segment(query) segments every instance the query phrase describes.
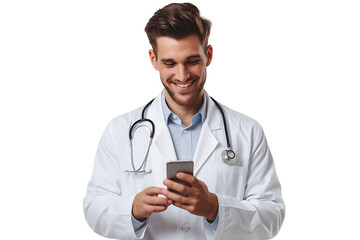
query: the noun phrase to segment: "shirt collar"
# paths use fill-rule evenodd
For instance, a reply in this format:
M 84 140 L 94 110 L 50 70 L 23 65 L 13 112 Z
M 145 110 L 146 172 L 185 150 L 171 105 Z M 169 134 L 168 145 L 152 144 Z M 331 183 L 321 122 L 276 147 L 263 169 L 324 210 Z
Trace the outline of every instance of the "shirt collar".
M 166 103 L 165 98 L 165 96 L 164 89 L 161 94 L 161 100 L 163 113 L 164 115 L 164 119 L 167 125 L 169 124 L 169 121 L 170 117 L 174 116 L 178 116 L 171 111 Z M 205 95 L 205 90 L 204 92 L 203 99 L 203 103 L 199 110 L 192 118 L 192 122 L 193 124 L 193 120 L 199 116 L 201 120 L 202 125 L 203 124 L 206 118 L 207 110 L 207 99 Z

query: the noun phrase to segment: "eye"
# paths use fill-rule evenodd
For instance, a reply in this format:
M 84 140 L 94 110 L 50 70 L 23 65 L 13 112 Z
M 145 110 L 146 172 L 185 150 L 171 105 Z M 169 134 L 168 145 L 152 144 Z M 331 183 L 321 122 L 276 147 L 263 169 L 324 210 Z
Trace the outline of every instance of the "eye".
M 186 63 L 190 65 L 195 65 L 199 63 L 200 60 L 198 58 L 197 60 L 189 61 Z
M 175 66 L 175 63 L 164 63 L 165 66 L 170 68 Z

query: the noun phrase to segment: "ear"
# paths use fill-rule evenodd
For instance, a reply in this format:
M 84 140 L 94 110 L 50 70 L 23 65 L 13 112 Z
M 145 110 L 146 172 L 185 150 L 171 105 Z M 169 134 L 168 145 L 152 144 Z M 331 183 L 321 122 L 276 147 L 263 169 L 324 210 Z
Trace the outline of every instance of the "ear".
M 212 60 L 213 54 L 213 49 L 211 45 L 208 45 L 206 53 L 207 60 L 206 63 L 206 67 L 209 66 Z
M 157 60 L 156 56 L 153 50 L 149 50 L 149 55 L 152 66 L 153 64 L 154 69 L 158 71 L 159 69 L 158 70 Z

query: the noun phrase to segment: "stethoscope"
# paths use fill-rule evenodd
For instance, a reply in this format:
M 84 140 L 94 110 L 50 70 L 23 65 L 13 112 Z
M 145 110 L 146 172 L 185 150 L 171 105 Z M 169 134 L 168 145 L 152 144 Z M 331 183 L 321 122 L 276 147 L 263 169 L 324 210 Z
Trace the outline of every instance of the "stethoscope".
M 151 101 L 146 104 L 142 111 L 141 118 L 132 124 L 129 130 L 129 134 L 131 153 L 131 162 L 133 170 L 127 170 L 124 172 L 135 173 L 151 173 L 151 169 L 140 170 L 145 166 L 149 152 L 150 148 L 155 132 L 155 125 L 151 119 L 145 118 L 145 112 L 147 108 L 151 105 L 154 100 L 153 98 Z M 143 161 L 139 168 L 136 168 L 133 158 L 133 149 L 132 142 L 136 129 L 144 126 L 148 128 L 150 132 L 150 136 L 148 145 L 146 153 Z M 231 149 L 225 115 L 221 107 L 217 101 L 211 97 L 210 97 L 214 102 L 217 107 L 220 111 L 222 116 L 227 145 L 227 149 L 224 150 L 221 154 L 222 159 L 226 164 L 231 165 L 236 161 L 236 156 L 235 152 Z M 150 123 L 150 126 L 145 124 L 141 125 L 139 124 L 145 122 Z

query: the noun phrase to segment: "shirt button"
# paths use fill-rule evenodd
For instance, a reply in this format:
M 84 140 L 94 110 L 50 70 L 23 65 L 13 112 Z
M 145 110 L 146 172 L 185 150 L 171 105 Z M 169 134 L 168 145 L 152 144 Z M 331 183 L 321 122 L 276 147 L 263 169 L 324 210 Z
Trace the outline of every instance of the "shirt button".
M 183 131 L 185 135 L 186 134 L 189 132 L 186 130 Z
M 185 223 L 181 228 L 181 230 L 185 233 L 187 233 L 190 229 L 189 225 Z

